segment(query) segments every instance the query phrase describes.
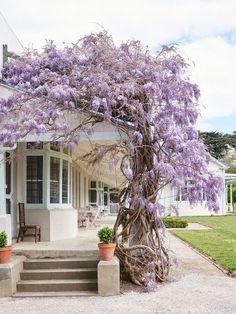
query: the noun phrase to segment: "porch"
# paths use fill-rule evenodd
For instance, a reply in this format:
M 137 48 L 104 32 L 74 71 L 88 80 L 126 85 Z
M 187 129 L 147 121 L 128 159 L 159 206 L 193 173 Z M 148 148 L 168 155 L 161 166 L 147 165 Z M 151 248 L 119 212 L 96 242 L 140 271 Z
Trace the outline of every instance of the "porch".
M 115 222 L 116 216 L 103 216 L 100 222 L 100 225 L 87 228 L 78 228 L 77 234 L 75 238 L 61 240 L 51 241 L 44 241 L 36 243 L 34 242 L 34 238 L 27 238 L 25 241 L 17 243 L 15 239 L 13 239 L 13 253 L 17 255 L 23 255 L 29 258 L 52 258 L 75 257 L 84 257 L 82 256 L 98 257 L 98 250 L 97 243 L 99 242 L 97 232 L 101 227 L 106 226 L 113 227 Z
M 33 225 L 40 225 L 41 229 L 42 241 L 52 241 L 75 238 L 77 234 L 78 214 L 78 209 L 89 207 L 103 209 L 110 214 L 117 214 L 117 192 L 122 180 L 119 171 L 109 169 L 107 161 L 99 164 L 95 167 L 89 167 L 87 162 L 80 157 L 86 154 L 91 150 L 91 145 L 106 145 L 115 142 L 118 138 L 117 134 L 104 125 L 97 128 L 98 129 L 89 143 L 86 137 L 81 139 L 80 144 L 72 149 L 63 147 L 59 142 L 50 142 L 50 138 L 45 138 L 40 142 L 36 142 L 34 137 L 27 138 L 27 142 L 18 143 L 12 150 L 5 148 L 0 154 L 0 230 L 6 230 L 9 242 L 17 236 L 19 228 L 18 205 L 19 202 L 25 204 L 26 218 L 26 224 Z

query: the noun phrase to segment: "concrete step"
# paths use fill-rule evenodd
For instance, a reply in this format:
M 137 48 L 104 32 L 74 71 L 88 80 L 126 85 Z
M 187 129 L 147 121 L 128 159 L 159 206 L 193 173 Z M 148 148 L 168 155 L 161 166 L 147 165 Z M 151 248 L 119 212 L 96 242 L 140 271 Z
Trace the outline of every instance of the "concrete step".
M 99 258 L 99 254 L 98 249 L 90 250 L 85 250 L 71 249 L 73 250 L 60 249 L 54 248 L 56 249 L 48 249 L 45 247 L 40 247 L 36 249 L 32 248 L 34 247 L 28 248 L 22 248 L 20 244 L 19 248 L 18 246 L 14 246 L 13 248 L 13 252 L 14 254 L 26 256 L 28 258 L 40 259 L 45 258 L 89 258 L 87 259 L 94 258 Z M 39 246 L 41 245 L 38 242 Z
M 31 269 L 25 270 L 20 273 L 20 279 L 23 280 L 52 280 L 57 279 L 55 280 L 66 279 L 87 279 L 85 278 L 96 279 L 97 277 L 97 269 L 95 268 L 82 268 L 74 269 L 76 268 L 70 269 L 67 268 L 63 269 Z
M 82 268 L 96 268 L 98 263 L 98 259 L 96 258 L 75 258 L 59 259 L 57 258 L 53 259 L 50 258 L 46 259 L 27 259 L 24 263 L 24 269 L 68 269 L 77 268 L 75 269 Z
M 46 292 L 16 292 L 13 296 L 13 298 L 37 298 L 44 297 L 42 298 L 53 297 L 94 297 L 98 296 L 98 293 L 95 291 L 50 291 Z
M 17 284 L 17 293 L 20 292 L 54 292 L 61 291 L 59 292 L 66 291 L 84 291 L 93 290 L 97 291 L 97 280 L 95 279 L 81 279 L 75 280 L 76 279 L 72 280 L 20 280 Z
M 56 291 L 52 292 L 48 291 L 50 292 L 18 292 L 13 295 L 14 298 L 18 298 L 35 297 L 87 297 L 98 296 L 98 295 L 96 291 Z

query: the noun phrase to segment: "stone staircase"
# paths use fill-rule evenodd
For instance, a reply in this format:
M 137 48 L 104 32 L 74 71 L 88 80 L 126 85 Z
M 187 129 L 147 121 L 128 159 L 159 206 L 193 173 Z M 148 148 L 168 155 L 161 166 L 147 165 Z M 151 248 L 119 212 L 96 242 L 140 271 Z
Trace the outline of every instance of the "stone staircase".
M 83 257 L 77 258 L 55 258 L 29 259 L 25 260 L 23 265 L 24 269 L 20 274 L 20 281 L 17 282 L 17 291 L 15 297 L 63 296 L 86 296 L 97 295 L 97 269 L 98 259 L 94 257 Z

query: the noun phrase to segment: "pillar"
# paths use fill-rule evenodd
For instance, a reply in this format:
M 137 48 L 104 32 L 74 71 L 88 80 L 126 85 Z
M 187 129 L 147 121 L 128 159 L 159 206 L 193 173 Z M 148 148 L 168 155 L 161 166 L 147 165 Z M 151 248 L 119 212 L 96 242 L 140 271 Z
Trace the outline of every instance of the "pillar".
M 11 215 L 7 215 L 6 212 L 6 183 L 5 164 L 5 152 L 4 150 L 0 150 L 0 232 L 4 230 L 7 234 L 8 238 L 8 245 L 12 244 L 11 243 L 12 236 L 11 233 Z
M 233 211 L 233 197 L 232 184 L 230 184 L 230 211 Z
M 101 296 L 112 296 L 119 295 L 120 293 L 120 267 L 118 258 L 115 255 L 111 261 L 100 261 L 97 268 L 98 272 L 98 294 Z

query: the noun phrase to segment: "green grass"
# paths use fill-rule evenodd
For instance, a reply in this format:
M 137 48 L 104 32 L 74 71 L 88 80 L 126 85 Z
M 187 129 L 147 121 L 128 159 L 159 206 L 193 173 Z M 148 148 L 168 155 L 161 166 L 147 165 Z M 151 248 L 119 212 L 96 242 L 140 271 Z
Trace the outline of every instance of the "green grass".
M 187 242 L 193 247 L 197 249 L 201 252 L 210 257 L 214 260 L 219 264 L 229 271 L 236 270 L 236 215 L 229 215 L 227 216 L 220 216 L 188 217 L 184 217 L 189 223 L 196 222 L 208 226 L 213 229 L 207 230 L 177 230 L 171 231 L 183 240 Z

